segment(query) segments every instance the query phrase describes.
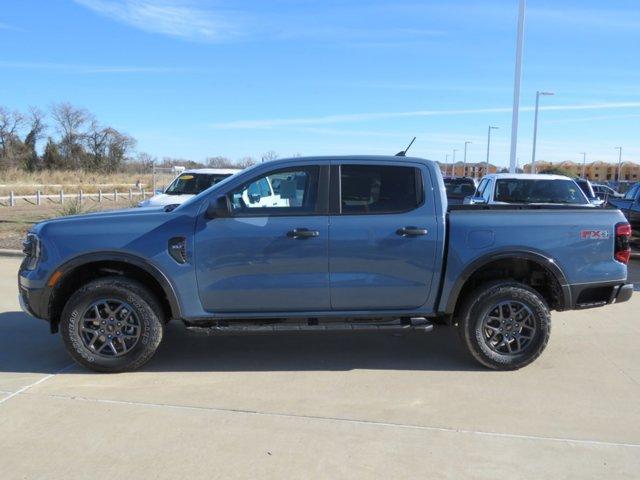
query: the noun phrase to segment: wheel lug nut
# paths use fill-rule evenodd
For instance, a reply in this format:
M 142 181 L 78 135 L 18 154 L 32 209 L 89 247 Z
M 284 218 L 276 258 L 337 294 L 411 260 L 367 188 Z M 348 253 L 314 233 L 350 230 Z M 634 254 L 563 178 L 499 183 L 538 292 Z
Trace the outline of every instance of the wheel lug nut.
M 100 332 L 103 333 L 104 333 L 104 329 L 100 329 Z
M 101 324 L 105 325 L 103 324 L 105 324 L 107 323 L 103 320 L 102 319 Z

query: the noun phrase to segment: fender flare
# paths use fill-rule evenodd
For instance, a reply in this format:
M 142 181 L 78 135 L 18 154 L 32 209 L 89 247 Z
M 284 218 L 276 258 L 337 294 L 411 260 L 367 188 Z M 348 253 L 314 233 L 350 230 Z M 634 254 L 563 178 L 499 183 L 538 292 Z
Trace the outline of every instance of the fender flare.
M 176 292 L 169 278 L 156 266 L 146 259 L 130 253 L 118 251 L 101 251 L 81 254 L 66 261 L 57 267 L 51 275 L 58 271 L 63 272 L 60 280 L 64 281 L 66 275 L 77 268 L 87 264 L 102 261 L 113 261 L 128 264 L 139 268 L 149 274 L 158 282 L 168 301 L 171 313 L 171 318 L 181 318 L 181 309 Z M 49 302 L 52 300 L 54 287 L 49 287 L 49 276 L 47 283 Z
M 492 253 L 488 253 L 478 258 L 468 265 L 457 279 L 447 299 L 444 313 L 449 315 L 454 313 L 461 291 L 469 278 L 477 271 L 492 262 L 505 259 L 521 259 L 531 261 L 538 264 L 549 271 L 553 275 L 560 286 L 562 293 L 561 306 L 561 310 L 567 310 L 571 308 L 572 302 L 571 290 L 567 279 L 563 271 L 553 258 L 547 256 L 539 252 L 528 250 L 508 250 Z

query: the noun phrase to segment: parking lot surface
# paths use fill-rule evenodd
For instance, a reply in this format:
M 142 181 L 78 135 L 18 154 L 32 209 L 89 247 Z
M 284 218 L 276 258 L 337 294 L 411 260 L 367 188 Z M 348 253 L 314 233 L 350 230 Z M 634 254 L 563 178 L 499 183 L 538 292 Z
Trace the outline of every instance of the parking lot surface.
M 163 345 L 154 359 L 139 372 L 112 375 L 92 373 L 70 362 L 58 335 L 49 335 L 47 325 L 18 311 L 16 281 L 18 259 L 0 258 L 0 478 L 96 478 L 456 478 L 638 478 L 640 467 L 640 293 L 627 303 L 594 310 L 554 313 L 551 343 L 540 359 L 522 371 L 497 373 L 478 367 L 462 350 L 453 329 L 438 328 L 431 334 L 398 337 L 381 335 L 304 335 L 208 337 L 188 332 L 178 323 L 169 325 Z M 640 283 L 640 262 L 635 259 L 630 276 Z

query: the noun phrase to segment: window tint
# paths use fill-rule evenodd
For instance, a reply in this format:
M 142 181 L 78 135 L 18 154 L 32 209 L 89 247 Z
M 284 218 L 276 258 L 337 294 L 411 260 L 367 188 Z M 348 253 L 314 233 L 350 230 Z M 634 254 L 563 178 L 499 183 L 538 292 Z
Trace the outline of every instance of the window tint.
M 254 179 L 230 193 L 232 208 L 233 213 L 267 214 L 280 212 L 284 214 L 298 212 L 311 212 L 315 211 L 317 203 L 318 175 L 319 167 L 306 167 L 287 170 L 283 170 L 272 172 Z
M 406 167 L 363 165 L 341 165 L 341 204 L 343 213 L 387 213 L 408 211 L 417 207 L 422 202 L 421 176 L 416 168 Z
M 511 203 L 548 203 L 571 204 L 587 204 L 588 202 L 579 186 L 573 180 L 540 180 L 518 179 L 499 179 L 496 183 L 496 190 L 494 196 L 495 201 Z
M 232 174 L 212 174 L 190 173 L 185 173 L 177 177 L 166 190 L 165 193 L 169 195 L 197 194 L 214 185 Z

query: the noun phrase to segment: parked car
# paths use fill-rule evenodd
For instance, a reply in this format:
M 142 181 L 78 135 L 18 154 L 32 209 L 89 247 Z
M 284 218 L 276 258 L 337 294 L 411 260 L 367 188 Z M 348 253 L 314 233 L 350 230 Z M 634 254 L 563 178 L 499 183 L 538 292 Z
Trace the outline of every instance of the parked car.
M 631 189 L 627 191 L 623 198 L 610 198 L 608 203 L 613 206 L 621 210 L 629 222 L 636 236 L 640 236 L 640 183 L 636 183 Z
M 174 179 L 164 191 L 148 199 L 142 201 L 137 205 L 140 207 L 147 207 L 173 205 L 181 204 L 192 197 L 221 181 L 240 171 L 240 169 L 205 168 L 201 169 L 195 169 L 185 170 Z
M 465 199 L 465 204 L 531 204 L 535 205 L 554 204 L 583 205 L 592 205 L 577 184 L 571 178 L 559 175 L 541 174 L 515 174 L 501 173 L 486 175 L 481 181 L 474 195 Z
M 415 158 L 352 156 L 282 159 L 256 165 L 195 196 L 174 209 L 132 209 L 58 218 L 37 224 L 30 230 L 24 245 L 25 258 L 19 270 L 19 298 L 25 311 L 48 322 L 52 333 L 60 331 L 68 352 L 80 364 L 97 371 L 114 372 L 139 368 L 153 356 L 165 333 L 165 325 L 170 319 L 182 321 L 189 329 L 215 334 L 263 332 L 428 332 L 438 323 L 458 328 L 465 348 L 483 366 L 508 371 L 531 363 L 544 351 L 550 336 L 550 310 L 586 309 L 629 300 L 634 285 L 627 283 L 629 226 L 620 210 L 588 208 L 577 185 L 571 195 L 572 205 L 461 205 L 448 207 L 443 180 L 436 162 Z M 266 179 L 288 203 L 273 206 L 263 205 L 261 188 L 251 202 L 251 188 Z M 510 191 L 519 192 L 521 179 L 506 179 Z M 571 188 L 558 179 L 562 196 Z
M 573 179 L 581 189 L 591 204 L 595 206 L 604 206 L 604 200 L 600 199 L 595 193 L 591 183 L 589 180 L 580 178 Z
M 470 177 L 444 177 L 444 182 L 448 204 L 451 205 L 463 204 L 465 198 L 471 195 L 475 192 L 477 185 L 476 180 Z
M 625 195 L 616 191 L 612 188 L 606 185 L 596 184 L 592 184 L 593 190 L 596 196 L 605 202 L 610 198 L 623 198 Z

